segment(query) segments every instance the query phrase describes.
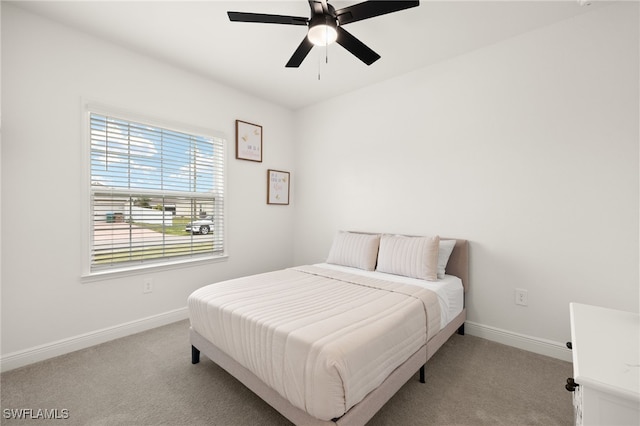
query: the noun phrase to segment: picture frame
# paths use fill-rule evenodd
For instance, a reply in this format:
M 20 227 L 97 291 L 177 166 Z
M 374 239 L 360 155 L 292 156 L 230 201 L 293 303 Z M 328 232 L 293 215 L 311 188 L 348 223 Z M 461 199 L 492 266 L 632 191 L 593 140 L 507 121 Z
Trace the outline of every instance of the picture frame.
M 290 173 L 285 171 L 269 169 L 267 171 L 267 204 L 285 205 L 289 205 L 290 187 Z
M 257 162 L 262 162 L 262 137 L 263 131 L 262 126 L 240 120 L 236 120 L 236 159 L 240 159 Z

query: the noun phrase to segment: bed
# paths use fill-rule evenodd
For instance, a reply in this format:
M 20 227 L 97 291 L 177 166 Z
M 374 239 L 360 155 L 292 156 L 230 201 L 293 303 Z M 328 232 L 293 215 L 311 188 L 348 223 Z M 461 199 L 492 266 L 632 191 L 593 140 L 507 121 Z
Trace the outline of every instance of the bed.
M 463 334 L 466 315 L 463 296 L 468 287 L 468 241 L 459 239 L 345 232 L 337 232 L 326 263 L 295 267 L 212 284 L 196 290 L 188 299 L 193 364 L 198 364 L 202 352 L 296 425 L 364 425 L 417 372 L 424 383 L 424 365 L 455 332 Z

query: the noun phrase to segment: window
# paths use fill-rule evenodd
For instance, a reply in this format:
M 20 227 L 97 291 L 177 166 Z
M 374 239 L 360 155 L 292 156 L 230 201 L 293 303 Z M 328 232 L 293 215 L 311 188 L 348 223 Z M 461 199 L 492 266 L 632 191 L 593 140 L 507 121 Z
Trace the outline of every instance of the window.
M 158 263 L 165 263 L 205 257 L 223 256 L 225 251 L 224 230 L 224 156 L 225 142 L 223 138 L 168 129 L 95 112 L 89 112 L 91 196 L 91 241 L 90 266 L 91 272 Z

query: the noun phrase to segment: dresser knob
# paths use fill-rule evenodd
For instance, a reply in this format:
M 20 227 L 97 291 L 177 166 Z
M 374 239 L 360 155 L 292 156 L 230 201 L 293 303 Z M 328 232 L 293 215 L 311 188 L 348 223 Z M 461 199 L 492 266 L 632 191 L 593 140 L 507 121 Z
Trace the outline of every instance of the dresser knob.
M 568 378 L 565 387 L 566 390 L 572 392 L 580 385 L 576 383 L 575 382 L 573 378 L 572 378 Z
M 572 350 L 572 342 L 568 341 L 570 342 L 566 342 L 566 345 L 568 349 Z

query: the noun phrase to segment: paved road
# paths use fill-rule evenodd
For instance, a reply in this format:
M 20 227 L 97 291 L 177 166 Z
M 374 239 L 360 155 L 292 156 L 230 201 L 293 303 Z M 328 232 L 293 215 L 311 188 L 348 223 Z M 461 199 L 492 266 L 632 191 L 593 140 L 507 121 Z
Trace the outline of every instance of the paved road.
M 164 238 L 164 242 L 183 242 L 187 243 L 194 239 L 198 241 L 204 241 L 213 240 L 213 233 L 206 235 L 190 234 L 186 232 L 184 236 L 171 235 L 167 235 L 134 225 L 123 222 L 119 223 L 94 223 L 94 243 L 97 247 L 102 244 L 107 244 L 113 247 L 122 246 L 127 246 L 132 242 L 136 245 L 142 245 L 161 242 Z

